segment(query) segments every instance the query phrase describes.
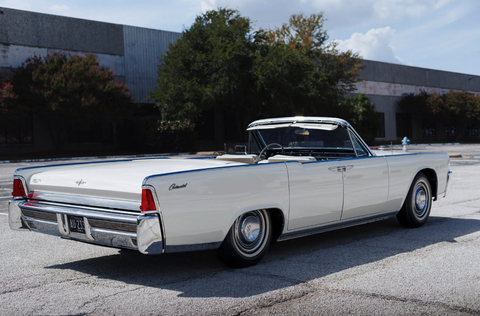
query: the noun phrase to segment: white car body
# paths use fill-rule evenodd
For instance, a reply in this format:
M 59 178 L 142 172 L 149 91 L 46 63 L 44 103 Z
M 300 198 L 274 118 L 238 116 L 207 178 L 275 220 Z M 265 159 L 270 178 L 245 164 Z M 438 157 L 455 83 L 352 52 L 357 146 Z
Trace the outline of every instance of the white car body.
M 298 156 L 277 154 L 259 162 L 256 154 L 226 155 L 209 159 L 175 158 L 141 159 L 86 163 L 18 169 L 13 176 L 23 185 L 24 193 L 10 202 L 9 219 L 11 229 L 36 231 L 80 241 L 121 248 L 135 249 L 148 254 L 154 254 L 216 248 L 220 247 L 241 216 L 255 210 L 269 210 L 274 240 L 283 240 L 385 218 L 397 214 L 402 207 L 417 175 L 421 173 L 427 177 L 431 187 L 431 199 L 435 200 L 446 196 L 449 179 L 449 156 L 445 153 L 402 154 L 381 156 L 373 154 L 348 124 L 341 119 L 297 117 L 256 121 L 248 126 L 251 133 L 268 129 L 295 126 L 296 130 L 313 132 L 315 123 L 322 130 L 344 128 L 351 137 L 358 138 L 361 148 L 353 149 L 349 157 L 318 158 L 318 154 Z M 155 203 L 155 210 L 140 211 L 142 199 L 142 189 L 151 192 Z M 71 219 L 85 226 L 85 231 L 69 227 Z M 361 156 L 358 151 L 364 152 L 366 156 Z

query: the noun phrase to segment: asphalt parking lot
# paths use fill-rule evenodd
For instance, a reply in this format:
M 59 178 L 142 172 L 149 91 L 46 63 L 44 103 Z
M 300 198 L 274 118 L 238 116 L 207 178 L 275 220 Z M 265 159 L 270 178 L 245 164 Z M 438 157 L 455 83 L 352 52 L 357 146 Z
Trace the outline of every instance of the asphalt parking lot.
M 447 151 L 452 154 L 451 169 L 454 173 L 450 192 L 447 198 L 434 203 L 428 224 L 418 229 L 404 229 L 393 218 L 369 224 L 274 244 L 262 262 L 257 266 L 236 270 L 227 268 L 219 262 L 214 251 L 149 256 L 79 243 L 39 234 L 13 231 L 8 226 L 6 208 L 13 170 L 19 167 L 37 163 L 31 162 L 0 165 L 0 315 L 131 315 L 424 315 L 480 315 L 480 145 L 412 147 L 411 151 Z

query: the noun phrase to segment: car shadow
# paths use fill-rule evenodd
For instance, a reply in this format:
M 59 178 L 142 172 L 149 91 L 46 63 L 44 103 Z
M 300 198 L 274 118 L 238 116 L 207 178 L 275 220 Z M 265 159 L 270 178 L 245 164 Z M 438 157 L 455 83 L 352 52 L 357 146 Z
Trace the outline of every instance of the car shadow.
M 179 292 L 178 297 L 248 297 L 281 289 L 331 275 L 338 272 L 383 260 L 429 246 L 444 242 L 455 243 L 458 238 L 480 231 L 480 220 L 438 217 L 431 217 L 425 226 L 417 229 L 406 229 L 401 227 L 394 218 L 359 226 L 273 244 L 261 263 L 252 267 L 241 269 L 231 269 L 222 265 L 218 259 L 215 251 L 206 251 L 186 253 L 176 253 L 157 256 L 146 256 L 134 251 L 122 251 L 118 254 L 65 263 L 46 267 L 48 269 L 69 269 L 92 275 L 104 279 Z

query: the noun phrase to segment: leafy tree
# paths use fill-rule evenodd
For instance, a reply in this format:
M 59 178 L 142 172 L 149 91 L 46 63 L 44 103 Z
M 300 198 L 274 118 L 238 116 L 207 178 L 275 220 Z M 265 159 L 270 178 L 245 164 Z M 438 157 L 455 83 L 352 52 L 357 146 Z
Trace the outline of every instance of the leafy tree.
M 325 73 L 313 70 L 313 62 L 303 54 L 297 51 L 293 50 L 285 44 L 275 43 L 271 45 L 262 47 L 264 52 L 255 58 L 252 70 L 256 83 L 254 89 L 258 102 L 254 103 L 250 111 L 254 116 L 285 116 L 292 115 L 317 114 L 322 108 L 322 101 L 327 92 L 325 85 Z
M 420 122 L 423 130 L 424 129 L 435 125 L 437 120 L 440 119 L 441 113 L 433 111 L 427 104 L 427 100 L 431 97 L 426 91 L 422 90 L 417 94 L 413 93 L 405 94 L 402 97 L 397 103 L 403 112 L 412 114 L 413 117 L 417 118 Z
M 240 16 L 239 11 L 220 8 L 197 17 L 194 24 L 183 32 L 182 38 L 171 44 L 167 53 L 162 57 L 158 72 L 157 87 L 150 95 L 160 108 L 164 120 L 197 119 L 206 112 L 215 113 L 216 136 L 225 134 L 221 118 L 225 111 L 237 111 L 237 119 L 246 114 L 251 118 L 276 115 L 294 115 L 298 114 L 311 115 L 335 113 L 336 108 L 346 92 L 353 91 L 357 78 L 360 60 L 358 56 L 349 52 L 340 54 L 335 45 L 326 44 L 328 37 L 323 27 L 323 14 L 313 15 L 307 18 L 302 15 L 295 15 L 280 29 L 269 31 L 260 30 L 253 32 L 250 19 Z
M 360 93 L 348 99 L 345 103 L 346 107 L 345 111 L 349 113 L 345 118 L 350 122 L 355 129 L 362 137 L 367 143 L 371 143 L 375 140 L 376 129 L 378 124 L 375 109 L 375 107 L 365 95 L 364 93 Z
M 53 52 L 44 58 L 35 56 L 26 60 L 20 68 L 16 69 L 8 84 L 13 87 L 13 91 L 18 97 L 13 107 L 30 113 L 39 118 L 48 131 L 56 149 L 61 149 L 66 141 L 68 128 L 73 125 L 86 129 L 92 124 L 103 120 L 114 121 L 120 120 L 133 105 L 131 97 L 126 87 L 122 84 L 114 82 L 112 71 L 108 68 L 100 67 L 95 55 L 80 56 L 57 52 Z
M 252 66 L 252 57 L 254 36 L 249 19 L 240 16 L 236 10 L 220 9 L 216 11 L 209 11 L 202 15 L 197 17 L 191 28 L 183 31 L 182 38 L 171 44 L 168 51 L 163 57 L 158 72 L 157 89 L 151 93 L 151 99 L 155 100 L 160 108 L 164 119 L 196 119 L 203 113 L 210 111 L 214 112 L 217 118 L 218 129 L 223 129 L 220 117 L 225 109 L 234 108 L 247 103 L 249 99 L 252 79 L 249 70 Z
M 8 81 L 4 82 L 0 82 L 0 131 L 3 135 L 3 132 L 7 132 L 6 137 L 9 141 L 15 139 L 20 140 L 22 136 L 18 133 L 14 133 L 27 130 L 29 130 L 18 125 L 18 122 L 22 122 L 25 123 L 27 116 L 25 115 L 26 111 L 23 110 L 22 107 L 16 106 L 18 98 L 18 96 L 13 90 L 12 84 Z M 28 131 L 26 133 L 22 133 L 22 135 L 29 134 Z
M 459 92 L 457 91 L 451 91 L 448 93 L 443 95 L 435 94 L 430 95 L 427 99 L 426 105 L 428 109 L 435 117 L 439 117 L 447 126 L 454 126 L 459 131 L 458 136 L 466 136 L 466 131 L 473 126 L 478 126 L 480 119 L 480 97 L 464 91 Z
M 280 43 L 285 44 L 290 48 L 305 57 L 310 61 L 307 70 L 303 70 L 306 89 L 314 89 L 308 94 L 315 97 L 310 99 L 310 105 L 309 114 L 321 114 L 338 115 L 338 110 L 337 106 L 339 102 L 343 101 L 346 94 L 352 92 L 356 89 L 355 84 L 358 81 L 359 71 L 362 67 L 359 55 L 351 51 L 341 52 L 338 50 L 336 42 L 327 42 L 329 38 L 328 34 L 324 28 L 324 20 L 323 13 L 313 14 L 308 17 L 302 14 L 292 15 L 288 23 L 283 24 L 281 28 L 269 31 L 267 35 L 267 42 L 271 44 L 276 44 Z
M 15 105 L 17 101 L 18 97 L 13 91 L 13 87 L 10 82 L 3 82 L 1 83 L 0 84 L 0 120 L 5 120 L 9 115 L 12 110 L 15 110 Z
M 423 127 L 434 124 L 439 121 L 448 126 L 454 126 L 459 132 L 458 134 L 460 137 L 465 134 L 468 129 L 479 124 L 480 120 L 480 96 L 469 93 L 465 91 L 451 91 L 445 94 L 429 94 L 423 91 L 419 94 L 406 94 L 397 102 L 402 111 L 413 114 L 421 120 Z

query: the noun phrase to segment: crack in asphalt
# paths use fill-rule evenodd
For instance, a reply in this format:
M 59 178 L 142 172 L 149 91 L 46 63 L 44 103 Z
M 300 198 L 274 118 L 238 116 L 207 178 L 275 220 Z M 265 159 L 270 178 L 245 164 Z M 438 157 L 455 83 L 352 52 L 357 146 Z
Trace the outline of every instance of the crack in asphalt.
M 451 205 L 455 205 L 463 203 L 476 201 L 480 201 L 480 198 L 476 198 L 472 199 L 466 200 L 456 202 L 452 202 Z
M 344 294 L 348 294 L 371 298 L 378 298 L 386 300 L 407 303 L 413 303 L 424 306 L 429 307 L 436 307 L 441 306 L 441 307 L 451 311 L 455 311 L 464 312 L 473 315 L 480 315 L 480 310 L 477 310 L 465 307 L 454 305 L 450 305 L 446 303 L 421 300 L 421 299 L 408 298 L 404 298 L 391 295 L 387 295 L 381 294 L 364 292 L 360 291 L 349 291 L 336 289 L 332 289 L 327 287 L 321 288 L 331 293 Z
M 249 315 L 252 310 L 269 308 L 275 305 L 299 299 L 308 295 L 315 292 L 316 288 L 312 285 L 310 281 L 306 281 L 294 278 L 291 278 L 280 275 L 267 273 L 251 272 L 246 272 L 235 270 L 232 272 L 236 273 L 251 276 L 265 277 L 288 282 L 291 283 L 290 287 L 296 287 L 294 293 L 289 295 L 288 293 L 279 297 L 267 297 L 265 301 L 260 302 L 254 307 L 245 308 L 232 315 L 238 316 L 245 315 Z
M 480 315 L 480 310 L 444 303 L 411 298 L 404 298 L 391 295 L 384 295 L 375 293 L 371 293 L 359 291 L 350 291 L 330 288 L 325 286 L 320 286 L 316 287 L 312 285 L 305 284 L 309 289 L 301 292 L 295 291 L 295 295 L 281 299 L 272 299 L 268 302 L 245 308 L 233 315 L 238 316 L 251 314 L 258 311 L 258 309 L 268 309 L 276 305 L 299 300 L 311 294 L 318 292 L 326 292 L 334 294 L 345 295 L 345 294 L 352 295 L 364 298 L 371 298 L 384 300 L 393 302 L 406 303 L 411 303 L 422 306 L 436 308 L 441 307 L 447 311 L 454 312 L 460 312 L 472 315 Z
M 81 281 L 90 278 L 94 278 L 95 276 L 90 275 L 88 276 L 65 280 L 56 281 L 45 283 L 33 285 L 22 285 L 22 288 L 18 288 L 0 292 L 0 296 L 6 294 L 17 293 L 34 289 L 37 289 L 44 286 L 52 284 L 62 284 L 72 282 Z M 29 278 L 35 277 L 37 275 L 31 275 L 33 276 L 29 276 Z M 52 280 L 49 278 L 47 278 L 47 280 Z M 36 274 L 39 275 L 41 274 Z
M 260 309 L 267 309 L 272 307 L 276 305 L 300 299 L 307 296 L 317 291 L 306 283 L 303 283 L 304 286 L 307 287 L 306 289 L 296 290 L 294 294 L 289 296 L 288 295 L 283 295 L 280 297 L 267 298 L 267 301 L 258 303 L 256 306 L 243 309 L 234 315 L 237 316 L 246 315 L 250 315 L 254 311 Z

